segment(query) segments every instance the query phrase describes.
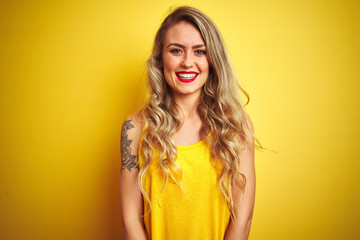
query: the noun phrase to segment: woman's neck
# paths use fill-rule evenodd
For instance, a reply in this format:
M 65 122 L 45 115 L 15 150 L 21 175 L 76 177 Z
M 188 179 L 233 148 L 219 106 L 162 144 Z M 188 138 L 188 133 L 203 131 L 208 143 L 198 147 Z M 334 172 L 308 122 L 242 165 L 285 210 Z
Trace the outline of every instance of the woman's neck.
M 200 131 L 202 125 L 202 121 L 197 110 L 197 108 L 199 101 L 199 96 L 195 98 L 194 95 L 190 95 L 186 96 L 174 96 L 175 103 L 179 106 L 179 113 L 181 117 L 180 125 L 176 132 L 172 137 L 176 144 L 184 146 L 195 144 L 201 140 Z
M 180 107 L 181 111 L 181 113 L 180 113 L 183 119 L 184 120 L 188 119 L 197 118 L 198 116 L 197 108 L 199 101 L 199 96 L 189 95 L 184 95 L 178 96 L 180 95 L 174 95 L 174 102 Z

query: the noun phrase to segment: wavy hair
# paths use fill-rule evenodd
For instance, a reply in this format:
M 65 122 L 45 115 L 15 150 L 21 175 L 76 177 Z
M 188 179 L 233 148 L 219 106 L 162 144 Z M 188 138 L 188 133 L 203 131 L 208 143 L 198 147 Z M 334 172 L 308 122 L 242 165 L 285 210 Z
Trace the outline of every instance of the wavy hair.
M 181 118 L 178 107 L 174 101 L 172 92 L 165 80 L 162 67 L 162 54 L 165 36 L 169 28 L 180 21 L 185 21 L 194 25 L 202 35 L 207 51 L 207 57 L 210 67 L 209 76 L 203 87 L 197 110 L 203 122 L 200 132 L 201 139 L 205 139 L 210 149 L 212 163 L 215 167 L 221 162 L 221 171 L 218 177 L 218 187 L 228 205 L 232 217 L 234 217 L 234 205 L 231 190 L 231 184 L 235 181 L 241 184 L 243 192 L 246 182 L 245 175 L 239 171 L 240 159 L 239 154 L 246 144 L 253 144 L 254 140 L 259 144 L 250 129 L 249 123 L 246 118 L 244 107 L 248 102 L 249 96 L 239 85 L 223 40 L 219 30 L 210 18 L 195 8 L 184 6 L 176 9 L 164 20 L 156 34 L 151 56 L 147 62 L 147 77 L 150 93 L 148 103 L 141 112 L 144 122 L 143 136 L 139 156 L 143 163 L 138 176 L 140 190 L 151 206 L 150 198 L 144 190 L 143 183 L 146 173 L 152 161 L 158 161 L 165 177 L 165 181 L 162 191 L 170 178 L 182 189 L 181 181 L 182 172 L 176 161 L 177 147 L 171 137 L 181 127 Z M 247 101 L 244 105 L 240 98 L 240 91 L 246 96 Z

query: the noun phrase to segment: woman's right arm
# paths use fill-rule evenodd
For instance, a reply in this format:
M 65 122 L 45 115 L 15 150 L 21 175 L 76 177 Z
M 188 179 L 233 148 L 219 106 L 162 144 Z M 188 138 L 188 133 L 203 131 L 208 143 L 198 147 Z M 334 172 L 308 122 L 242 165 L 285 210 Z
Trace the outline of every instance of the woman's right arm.
M 124 240 L 147 240 L 142 216 L 143 214 L 143 201 L 142 194 L 138 186 L 138 182 L 137 177 L 139 172 L 137 151 L 139 146 L 142 132 L 142 124 L 138 115 L 139 114 L 133 114 L 124 121 L 121 132 L 121 161 L 120 184 L 120 202 L 122 225 L 122 234 Z

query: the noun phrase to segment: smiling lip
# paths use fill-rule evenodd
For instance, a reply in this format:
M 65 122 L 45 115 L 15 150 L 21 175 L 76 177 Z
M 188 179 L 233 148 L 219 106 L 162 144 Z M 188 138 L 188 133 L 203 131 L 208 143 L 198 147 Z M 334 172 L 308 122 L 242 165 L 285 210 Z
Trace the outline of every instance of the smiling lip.
M 179 81 L 186 83 L 188 83 L 192 82 L 197 78 L 198 74 L 199 73 L 194 72 L 190 72 L 182 71 L 181 72 L 177 72 L 176 75 Z

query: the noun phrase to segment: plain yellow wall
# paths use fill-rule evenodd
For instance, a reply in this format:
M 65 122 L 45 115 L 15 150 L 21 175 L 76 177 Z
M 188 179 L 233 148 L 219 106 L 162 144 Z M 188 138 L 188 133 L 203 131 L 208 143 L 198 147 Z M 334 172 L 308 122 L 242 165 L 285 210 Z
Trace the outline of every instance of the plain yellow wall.
M 137 109 L 144 97 L 144 64 L 150 52 L 155 32 L 171 6 L 186 4 L 200 8 L 213 19 L 222 32 L 241 83 L 252 97 L 247 109 L 254 123 L 256 134 L 264 146 L 279 152 L 256 152 L 257 184 L 257 196 L 250 240 L 360 239 L 359 221 L 359 169 L 360 63 L 359 55 L 360 1 L 331 0 L 295 1 L 280 0 L 200 1 L 79 1 L 0 1 L 0 131 L 1 136 L 0 155 L 0 240 L 30 239 L 39 240 L 120 240 L 118 181 L 120 166 L 119 140 L 121 124 L 126 116 Z

